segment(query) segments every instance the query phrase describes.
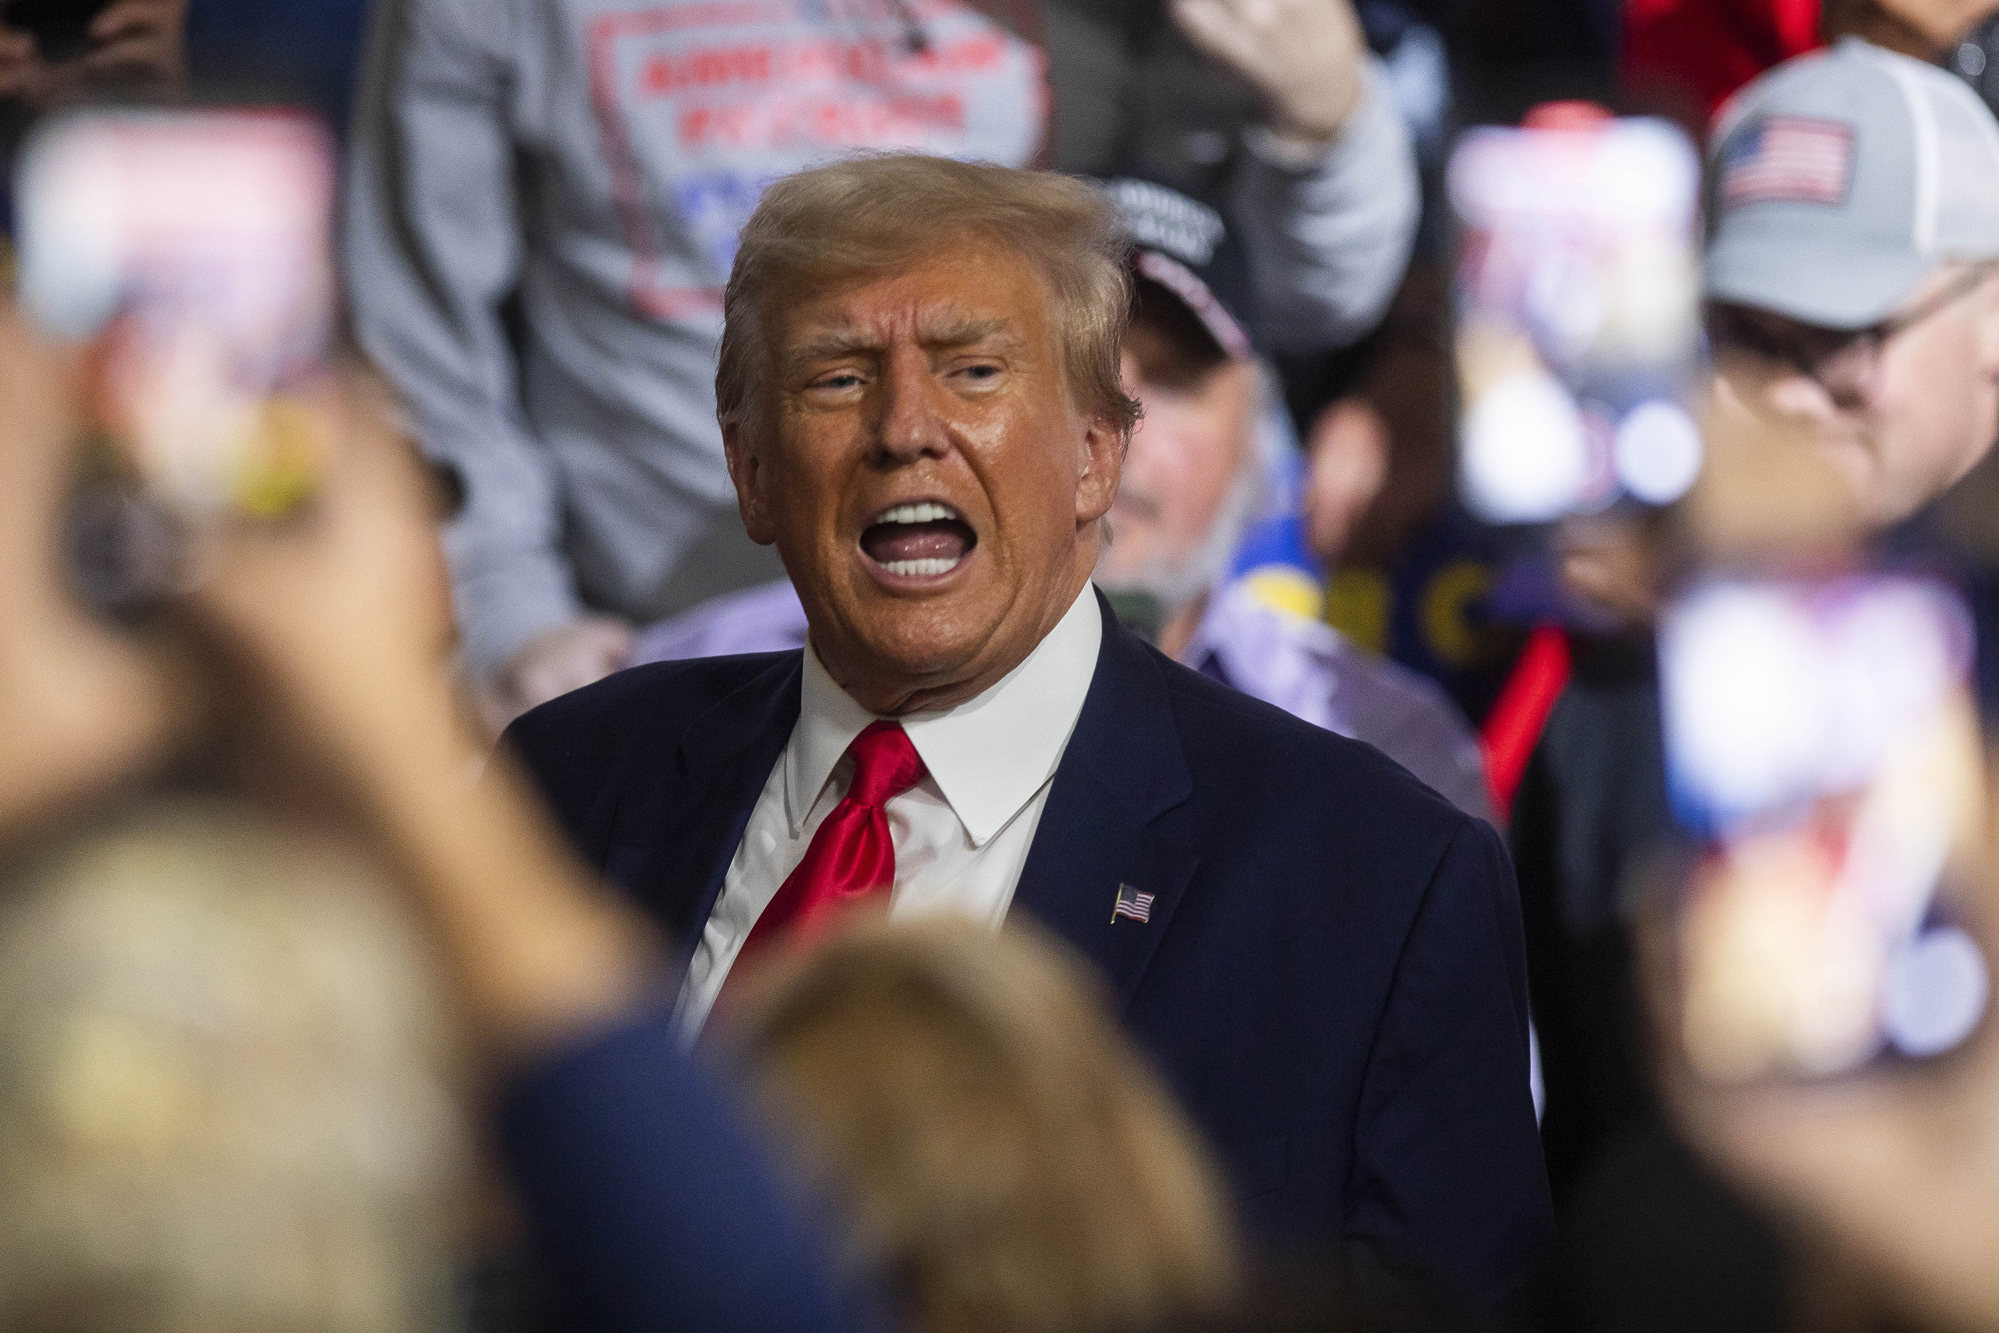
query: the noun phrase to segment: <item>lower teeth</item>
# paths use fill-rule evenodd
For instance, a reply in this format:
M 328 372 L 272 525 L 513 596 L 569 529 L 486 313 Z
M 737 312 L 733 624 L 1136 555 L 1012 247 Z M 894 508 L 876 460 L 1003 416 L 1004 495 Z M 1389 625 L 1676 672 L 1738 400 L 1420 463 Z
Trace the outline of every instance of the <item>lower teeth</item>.
M 939 575 L 947 572 L 956 566 L 958 559 L 924 558 L 925 559 L 901 560 L 884 562 L 883 568 L 892 574 L 905 577 L 918 577 Z

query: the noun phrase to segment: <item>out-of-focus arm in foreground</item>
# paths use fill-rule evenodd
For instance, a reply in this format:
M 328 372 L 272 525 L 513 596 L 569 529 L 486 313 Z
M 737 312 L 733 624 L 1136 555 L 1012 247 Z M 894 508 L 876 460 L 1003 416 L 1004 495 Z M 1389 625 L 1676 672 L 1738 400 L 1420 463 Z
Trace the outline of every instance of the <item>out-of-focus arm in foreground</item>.
M 850 1326 L 816 1240 L 773 1179 L 726 1090 L 677 1046 L 664 1008 L 656 1004 L 660 954 L 644 924 L 574 861 L 503 755 L 475 782 L 482 741 L 456 707 L 437 600 L 411 594 L 441 577 L 416 461 L 362 400 L 352 396 L 331 408 L 342 445 L 313 511 L 289 529 L 218 534 L 207 581 L 190 597 L 192 610 L 278 727 L 288 728 L 343 790 L 410 889 L 456 982 L 496 1083 L 502 1146 L 530 1219 L 589 1326 L 613 1329 L 806 1329 Z
M 63 567 L 63 517 L 79 433 L 77 368 L 72 358 L 41 343 L 8 309 L 0 308 L 0 838 L 114 783 L 157 756 L 186 719 L 185 701 L 170 672 L 137 642 L 104 628 L 68 597 Z
M 310 508 L 282 524 L 226 526 L 195 533 L 203 579 L 145 640 L 102 627 L 65 597 L 60 532 L 80 438 L 76 367 L 0 310 L 0 837 L 102 791 L 189 735 L 203 716 L 248 725 L 334 790 L 399 873 L 456 988 L 499 1108 L 501 1135 L 522 1201 L 579 1306 L 567 1325 L 618 1329 L 807 1329 L 851 1327 L 814 1235 L 777 1185 L 724 1087 L 676 1046 L 664 1012 L 650 1006 L 659 955 L 645 929 L 571 859 L 503 760 L 484 782 L 472 780 L 484 748 L 456 709 L 441 596 L 426 596 L 443 578 L 425 487 L 414 458 L 363 394 L 339 394 L 322 406 L 334 456 Z

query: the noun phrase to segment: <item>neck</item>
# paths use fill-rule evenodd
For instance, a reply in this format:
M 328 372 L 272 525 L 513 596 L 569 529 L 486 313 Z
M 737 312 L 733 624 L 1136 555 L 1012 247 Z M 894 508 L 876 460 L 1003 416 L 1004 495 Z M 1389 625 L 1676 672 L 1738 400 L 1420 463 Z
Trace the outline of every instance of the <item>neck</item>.
M 845 692 L 864 708 L 880 717 L 900 717 L 912 714 L 947 710 L 974 699 L 1006 676 L 1020 661 L 1013 661 L 966 679 L 937 685 L 911 685 L 903 681 L 889 682 L 843 679 L 837 667 L 826 663 L 828 673 Z
M 1170 615 L 1161 628 L 1156 646 L 1163 652 L 1176 660 L 1181 660 L 1204 616 L 1209 603 L 1209 594 L 1204 592 L 1191 600 Z

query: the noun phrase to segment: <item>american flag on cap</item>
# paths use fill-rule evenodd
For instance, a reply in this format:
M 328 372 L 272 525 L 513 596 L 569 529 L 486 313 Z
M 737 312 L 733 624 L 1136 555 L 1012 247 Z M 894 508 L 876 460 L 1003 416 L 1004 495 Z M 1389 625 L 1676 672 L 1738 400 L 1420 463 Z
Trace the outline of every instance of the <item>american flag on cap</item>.
M 1845 202 L 1851 185 L 1855 153 L 1854 128 L 1840 121 L 1805 116 L 1773 116 L 1745 128 L 1725 150 L 1721 167 L 1721 196 L 1724 207 L 1771 202 L 1807 203 L 1837 206 Z
M 1111 920 L 1113 925 L 1119 917 L 1125 917 L 1142 923 L 1149 922 L 1150 914 L 1156 895 L 1142 892 L 1128 884 L 1120 883 Z

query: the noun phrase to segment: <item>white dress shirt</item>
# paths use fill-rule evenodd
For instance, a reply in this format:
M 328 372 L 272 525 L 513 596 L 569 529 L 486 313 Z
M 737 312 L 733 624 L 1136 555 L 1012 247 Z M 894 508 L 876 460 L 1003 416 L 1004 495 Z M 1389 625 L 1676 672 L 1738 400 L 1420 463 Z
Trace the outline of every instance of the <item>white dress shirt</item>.
M 1008 910 L 1054 777 L 1094 675 L 1103 628 L 1093 589 L 1087 584 L 1071 608 L 1019 666 L 986 691 L 950 709 L 911 714 L 900 720 L 927 770 L 923 780 L 885 805 L 895 852 L 895 875 L 890 904 L 891 918 L 954 912 L 996 929 Z M 845 751 L 875 717 L 836 685 L 808 643 L 804 655 L 800 716 L 755 805 L 693 957 L 677 1003 L 682 1032 L 692 1039 L 704 1024 L 732 964 L 761 913 L 802 858 L 821 823 L 847 791 L 853 766 Z

